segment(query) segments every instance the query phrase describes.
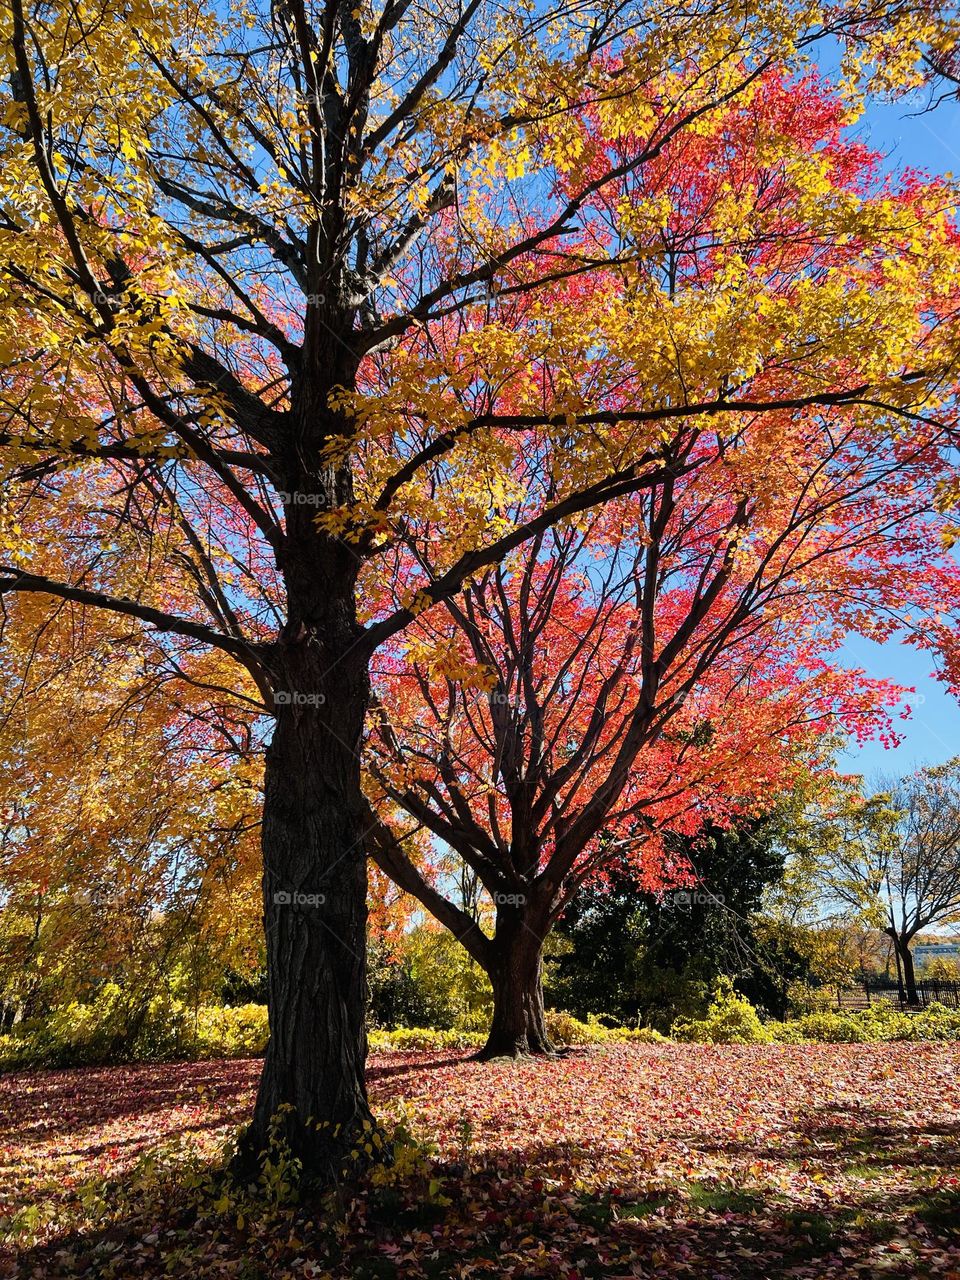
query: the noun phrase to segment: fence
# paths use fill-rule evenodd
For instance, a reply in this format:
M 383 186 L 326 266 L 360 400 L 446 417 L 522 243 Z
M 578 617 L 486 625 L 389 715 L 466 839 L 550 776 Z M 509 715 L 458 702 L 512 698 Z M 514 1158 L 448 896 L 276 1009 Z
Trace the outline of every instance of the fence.
M 846 1010 L 863 1009 L 879 1003 L 887 1003 L 899 1008 L 908 1008 L 895 981 L 870 981 L 850 987 L 837 989 L 837 1007 Z M 932 1003 L 938 1003 L 954 1009 L 960 1009 L 960 982 L 954 981 L 920 979 L 916 984 L 919 1003 L 912 1008 L 925 1008 Z

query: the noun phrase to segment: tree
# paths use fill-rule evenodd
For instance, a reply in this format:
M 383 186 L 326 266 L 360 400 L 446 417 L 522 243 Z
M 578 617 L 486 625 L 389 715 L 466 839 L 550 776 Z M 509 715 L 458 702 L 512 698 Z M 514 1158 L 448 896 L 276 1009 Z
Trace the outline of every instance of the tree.
M 456 942 L 450 933 L 427 920 L 406 931 L 390 948 L 374 945 L 370 954 L 379 963 L 372 973 L 370 1013 L 376 1025 L 387 1027 L 440 1028 L 472 1029 L 475 1023 L 485 1021 L 490 1000 L 490 989 L 482 971 Z
M 545 948 L 545 997 L 551 1005 L 584 1020 L 590 1015 L 605 1015 L 622 1023 L 638 1020 L 642 995 L 639 972 L 644 942 L 644 891 L 640 885 L 640 874 L 628 864 L 607 867 L 603 879 L 587 884 L 560 915 L 553 934 Z
M 667 1031 L 676 1015 L 703 1016 L 711 984 L 720 974 L 737 980 L 752 976 L 755 945 L 751 918 L 759 906 L 765 887 L 778 879 L 783 870 L 784 848 L 780 833 L 784 815 L 779 813 L 725 827 L 707 827 L 695 836 L 668 841 L 679 846 L 691 872 L 687 886 L 657 894 L 646 892 L 629 864 L 606 868 L 603 879 L 585 887 L 557 921 L 557 935 L 565 943 L 549 961 L 549 991 L 579 1018 L 600 1010 L 623 1019 L 661 1024 Z
M 751 612 L 749 627 L 726 627 L 726 611 L 743 603 L 736 594 L 699 629 L 688 624 L 697 594 L 684 595 L 682 555 L 665 556 L 653 573 L 672 585 L 649 607 L 642 585 L 663 548 L 657 539 L 608 550 L 607 560 L 579 569 L 585 539 L 597 551 L 598 533 L 592 529 L 534 541 L 526 553 L 476 579 L 448 609 L 420 624 L 396 662 L 373 670 L 377 703 L 368 749 L 373 805 L 389 818 L 374 829 L 374 854 L 381 866 L 450 928 L 488 974 L 495 994 L 492 1029 L 483 1056 L 551 1050 L 544 1024 L 541 984 L 542 946 L 553 923 L 586 881 L 627 856 L 649 891 L 684 882 L 690 864 L 666 834 L 690 835 L 711 819 L 725 822 L 788 788 L 796 776 L 804 743 L 836 712 L 868 715 L 872 699 L 890 695 L 832 673 L 801 671 L 795 658 L 775 658 L 776 619 L 767 631 Z M 451 871 L 465 866 L 478 878 L 496 913 L 494 934 L 437 888 Z M 419 830 L 452 851 L 454 863 L 432 876 L 427 859 L 405 850 Z M 659 662 L 655 697 L 644 675 L 652 654 L 660 655 L 679 635 L 685 642 Z
M 885 213 L 834 202 L 834 185 L 805 184 L 805 202 L 828 236 L 851 236 L 847 272 L 778 297 L 771 277 L 720 301 L 691 287 L 681 308 L 651 285 L 642 267 L 668 250 L 611 222 L 603 196 L 659 161 L 673 140 L 699 137 L 776 62 L 791 67 L 826 34 L 865 48 L 893 84 L 915 76 L 918 42 L 935 34 L 911 6 L 834 6 L 825 25 L 818 12 L 761 4 L 731 22 L 725 9 L 469 3 L 454 9 L 322 0 L 247 0 L 223 7 L 107 1 L 92 8 L 13 0 L 3 14 L 6 100 L 2 128 L 2 446 L 11 522 L 39 501 L 47 518 L 38 544 L 8 531 L 0 589 L 109 610 L 137 622 L 174 669 L 202 646 L 229 656 L 276 717 L 266 763 L 262 840 L 271 1037 L 246 1150 L 256 1155 L 280 1106 L 287 1138 L 308 1169 L 331 1177 L 370 1116 L 364 1086 L 365 813 L 359 759 L 372 655 L 412 621 L 539 532 L 625 494 L 646 491 L 688 464 L 692 445 L 714 461 L 745 419 L 844 404 L 880 432 L 935 414 L 952 367 L 951 325 L 942 322 L 951 239 L 945 224 L 892 204 Z M 364 565 L 386 574 L 398 544 L 423 546 L 441 536 L 406 604 L 372 612 L 358 583 Z M 628 301 L 612 313 L 595 290 L 592 307 L 574 313 L 532 305 L 557 280 L 614 271 L 635 281 Z M 522 456 L 530 465 L 523 518 L 505 522 L 498 498 L 501 471 Z M 617 156 L 590 147 L 583 123 L 594 112 L 620 140 Z M 95 487 L 124 495 L 119 524 L 96 517 Z M 648 366 L 642 395 L 621 401 L 623 368 Z M 889 257 L 888 286 L 873 295 L 865 284 Z M 459 335 L 439 358 L 433 343 L 439 329 Z M 509 306 L 528 299 L 522 322 Z
M 581 570 L 583 539 L 597 552 L 596 529 L 536 541 L 525 554 L 473 581 L 443 616 L 434 614 L 414 631 L 396 661 L 375 667 L 376 712 L 371 721 L 369 764 L 373 805 L 389 818 L 374 830 L 374 854 L 381 866 L 453 931 L 489 976 L 495 993 L 494 1021 L 485 1054 L 549 1052 L 540 987 L 542 945 L 552 925 L 586 882 L 626 858 L 636 868 L 636 882 L 651 892 L 684 883 L 691 870 L 681 845 L 665 835 L 691 836 L 709 822 L 726 825 L 763 807 L 788 788 L 837 716 L 863 731 L 884 723 L 883 704 L 897 696 L 884 682 L 874 688 L 857 674 L 825 669 L 819 656 L 805 670 L 802 626 L 794 606 L 789 615 L 795 653 L 785 657 L 784 622 L 772 609 L 751 604 L 752 584 L 723 595 L 700 628 L 686 626 L 698 596 L 683 589 L 689 566 L 703 561 L 668 524 L 662 539 L 632 542 Z M 479 879 L 496 914 L 493 936 L 442 891 L 451 873 L 465 867 Z M 643 669 L 649 653 L 666 654 L 682 627 L 687 641 L 659 663 L 656 698 L 649 698 Z M 661 574 L 667 586 L 648 605 L 643 585 Z M 825 589 L 838 569 L 823 557 Z M 812 593 L 807 605 L 819 615 L 822 597 Z M 701 519 L 695 535 L 711 538 L 712 530 Z M 431 871 L 438 849 L 451 851 Z M 647 618 L 650 642 L 640 641 Z
M 373 836 L 381 865 L 455 933 L 489 974 L 496 996 L 487 1054 L 549 1051 L 540 992 L 541 949 L 552 924 L 591 875 L 632 847 L 653 890 L 676 874 L 650 834 L 673 830 L 683 835 L 772 799 L 795 780 L 799 746 L 842 724 L 862 735 L 883 728 L 882 704 L 896 700 L 895 690 L 829 664 L 849 628 L 884 639 L 902 618 L 889 604 L 905 594 L 931 625 L 917 640 L 953 649 L 941 619 L 960 604 L 960 577 L 939 541 L 946 522 L 935 517 L 936 493 L 951 467 L 933 438 L 885 454 L 875 435 L 840 410 L 824 411 L 814 427 L 801 417 L 745 422 L 704 458 L 699 435 L 677 473 L 579 525 L 549 532 L 472 580 L 376 663 L 371 772 L 374 806 L 396 817 Z M 618 194 L 618 207 L 643 208 L 669 198 L 668 273 L 661 286 L 679 302 L 715 280 L 714 246 L 728 231 L 729 206 L 711 176 L 722 166 L 745 229 L 762 220 L 763 236 L 741 229 L 738 250 L 754 279 L 768 268 L 805 288 L 809 272 L 844 272 L 845 240 L 824 244 L 818 228 L 797 225 L 803 185 L 781 177 L 787 138 L 799 154 L 827 153 L 841 192 L 886 205 L 892 192 L 874 193 L 876 157 L 841 137 L 842 104 L 813 80 L 790 86 L 774 75 L 757 85 L 748 128 L 745 108 L 729 108 L 713 134 L 668 151 L 640 189 Z M 497 910 L 493 938 L 438 890 L 438 880 L 401 847 L 422 829 L 478 877 Z M 562 288 L 557 306 L 569 311 L 591 306 L 589 284 Z M 501 484 L 503 509 L 515 521 L 509 494 L 527 492 L 520 480 Z M 437 574 L 429 548 L 417 547 L 413 568 Z M 615 311 L 623 286 L 603 281 L 603 305 Z M 911 182 L 897 198 L 915 206 L 921 192 Z M 402 598 L 408 588 L 403 564 L 393 587 Z M 622 394 L 641 393 L 624 374 Z
M 689 857 L 696 874 L 692 887 L 667 894 L 662 900 L 644 902 L 644 951 L 639 976 L 649 975 L 645 1003 L 648 1011 L 652 1003 L 650 989 L 670 974 L 698 984 L 706 995 L 719 975 L 732 979 L 740 990 L 749 993 L 760 963 L 754 921 L 765 891 L 782 877 L 785 856 L 784 823 L 789 820 L 790 799 L 761 817 L 724 828 L 708 827 L 690 846 Z M 705 1008 L 693 1015 L 704 1016 Z
M 953 923 L 960 919 L 960 757 L 943 765 L 926 768 L 865 799 L 849 796 L 835 816 L 835 827 L 823 856 L 827 887 L 836 900 L 878 922 L 892 942 L 903 995 L 910 1004 L 919 1003 L 911 945 L 917 934 L 933 925 Z
M 10 1019 L 45 1014 L 55 1004 L 87 1000 L 108 980 L 120 984 L 133 1028 L 152 997 L 177 975 L 179 994 L 197 1000 L 217 986 L 226 964 L 241 969 L 255 964 L 259 950 L 257 898 L 260 771 L 253 749 L 254 729 L 235 696 L 217 688 L 223 666 L 216 651 L 207 652 L 175 681 L 144 665 L 145 654 L 122 621 L 104 612 L 82 617 L 67 603 L 54 613 L 35 595 L 5 620 L 0 675 L 0 893 L 3 903 L 3 957 L 0 961 L 0 988 Z

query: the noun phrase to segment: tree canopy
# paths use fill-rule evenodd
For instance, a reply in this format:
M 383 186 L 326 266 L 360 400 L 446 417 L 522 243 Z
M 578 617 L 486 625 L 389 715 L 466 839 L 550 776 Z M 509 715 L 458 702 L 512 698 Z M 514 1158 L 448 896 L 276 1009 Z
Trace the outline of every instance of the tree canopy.
M 955 45 L 955 16 L 914 4 L 535 4 L 251 0 L 222 4 L 11 0 L 3 15 L 6 96 L 0 128 L 0 462 L 5 487 L 0 592 L 14 613 L 31 597 L 133 622 L 150 671 L 196 680 L 197 663 L 230 695 L 228 721 L 264 707 L 276 717 L 265 765 L 262 838 L 271 1035 L 247 1156 L 255 1159 L 279 1108 L 294 1151 L 328 1179 L 369 1117 L 362 1075 L 367 816 L 359 762 L 374 653 L 531 540 L 617 500 L 659 511 L 673 486 L 708 501 L 701 587 L 692 589 L 697 624 L 744 579 L 770 530 L 823 504 L 846 503 L 838 537 L 852 544 L 836 594 L 844 625 L 911 625 L 889 602 L 898 579 L 919 597 L 918 637 L 947 651 L 951 624 L 932 607 L 953 585 L 942 560 L 914 584 L 912 563 L 938 536 L 936 512 L 956 488 L 945 454 L 955 420 L 957 252 L 950 185 L 913 177 L 891 184 L 837 137 L 864 92 L 916 85 Z M 826 104 L 807 133 L 787 100 L 820 42 L 841 49 L 841 98 L 803 93 Z M 864 518 L 886 549 L 882 580 L 863 557 L 854 478 L 860 473 Z M 758 150 L 737 158 L 730 133 L 761 126 Z M 211 650 L 234 669 L 229 679 L 206 668 Z M 698 197 L 678 210 L 674 174 Z M 789 535 L 771 554 L 781 566 L 796 552 Z M 369 586 L 403 580 L 403 596 Z

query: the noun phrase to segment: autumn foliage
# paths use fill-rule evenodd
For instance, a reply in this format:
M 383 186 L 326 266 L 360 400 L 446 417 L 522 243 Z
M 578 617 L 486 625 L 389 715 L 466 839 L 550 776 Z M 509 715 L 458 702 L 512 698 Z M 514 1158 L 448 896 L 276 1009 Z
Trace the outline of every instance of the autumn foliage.
M 905 631 L 937 652 L 954 681 L 955 564 L 941 553 L 953 495 L 959 258 L 952 184 L 911 175 L 895 181 L 841 131 L 869 93 L 915 87 L 956 45 L 954 16 L 901 2 L 724 6 L 468 3 L 458 9 L 336 0 L 236 0 L 235 4 L 9 1 L 2 15 L 5 98 L 0 125 L 0 462 L 4 485 L 0 594 L 13 622 L 15 686 L 57 609 L 70 629 L 95 610 L 135 637 L 122 675 L 116 736 L 114 796 L 135 776 L 141 812 L 109 827 L 134 849 L 168 797 L 172 845 L 195 821 L 221 825 L 220 800 L 239 779 L 242 810 L 261 782 L 245 760 L 269 722 L 259 826 L 271 1035 L 244 1162 L 255 1167 L 278 1116 L 296 1157 L 329 1182 L 371 1117 L 363 1079 L 367 860 L 379 791 L 398 804 L 394 758 L 365 790 L 364 733 L 382 720 L 375 683 L 414 722 L 409 693 L 449 689 L 437 646 L 480 668 L 495 665 L 450 641 L 453 612 L 488 583 L 522 583 L 586 635 L 598 669 L 582 676 L 594 708 L 627 653 L 595 733 L 579 707 L 570 724 L 611 762 L 560 780 L 553 832 L 530 800 L 520 874 L 540 876 L 540 938 L 562 883 L 585 872 L 609 819 L 615 829 L 655 805 L 654 821 L 689 825 L 691 813 L 741 805 L 743 763 L 775 732 L 763 779 L 779 786 L 801 733 L 838 717 L 870 729 L 888 692 L 832 668 L 843 629 L 879 636 Z M 174 777 L 138 772 L 129 732 L 142 708 L 145 744 L 183 735 L 187 753 Z M 842 64 L 832 88 L 810 74 L 810 57 L 829 39 Z M 596 602 L 604 562 L 640 596 Z M 567 538 L 587 534 L 554 590 L 547 585 Z M 464 738 L 471 823 L 481 759 Z M 526 948 L 521 998 L 535 988 L 536 948 Z M 525 612 L 510 596 L 481 633 Z M 477 724 L 488 742 L 498 723 L 490 701 Z M 100 653 L 97 626 L 79 634 L 80 651 Z M 547 628 L 545 647 L 564 661 L 563 640 Z M 500 797 L 487 806 L 490 825 L 507 820 Z M 506 796 L 516 846 L 519 796 Z M 563 710 L 544 729 L 560 744 Z
M 646 398 L 701 400 L 710 411 L 675 425 L 669 408 L 651 412 L 652 422 L 622 426 L 631 447 L 650 447 L 656 430 L 667 461 L 641 494 L 608 503 L 601 513 L 540 533 L 413 623 L 375 662 L 369 772 L 374 807 L 388 819 L 374 837 L 379 863 L 449 926 L 490 974 L 500 1009 L 515 988 L 538 985 L 536 954 L 554 919 L 586 880 L 627 856 L 649 890 L 684 883 L 685 868 L 664 853 L 663 839 L 767 810 L 806 773 L 829 767 L 823 744 L 835 733 L 892 738 L 891 711 L 904 691 L 839 664 L 835 655 L 851 630 L 881 640 L 898 633 L 935 652 L 952 680 L 960 586 L 948 514 L 937 514 L 938 495 L 956 481 L 952 423 L 929 420 L 888 437 L 842 401 L 803 411 L 808 369 L 800 355 L 813 321 L 843 308 L 833 348 L 818 353 L 817 376 L 838 385 L 868 373 L 876 322 L 850 302 L 889 300 L 880 323 L 906 324 L 936 345 L 934 317 L 952 311 L 954 286 L 931 265 L 958 253 L 943 184 L 909 174 L 899 185 L 881 175 L 878 155 L 844 136 L 845 104 L 812 75 L 790 84 L 773 72 L 711 125 L 669 144 L 640 177 L 602 189 L 578 243 L 583 256 L 631 249 L 631 267 L 567 275 L 544 297 L 497 295 L 479 318 L 463 315 L 418 335 L 412 360 L 437 386 L 436 418 L 495 405 L 519 417 L 558 394 L 578 416 L 588 395 L 637 417 Z M 490 501 L 515 523 L 529 501 L 531 470 L 563 483 L 537 450 L 551 447 L 535 434 L 522 462 L 457 478 L 457 501 Z M 400 603 L 414 596 L 419 576 L 441 579 L 445 566 L 432 503 L 412 513 L 391 589 Z M 600 111 L 585 121 L 580 143 L 588 171 L 616 165 L 633 143 L 624 123 Z M 497 909 L 493 938 L 440 890 L 452 864 L 469 867 Z M 529 1010 L 493 1032 L 490 1052 L 547 1048 L 540 998 L 528 992 Z M 512 355 L 547 314 L 552 360 L 519 366 Z M 780 412 L 725 415 L 747 385 L 759 399 L 781 398 Z

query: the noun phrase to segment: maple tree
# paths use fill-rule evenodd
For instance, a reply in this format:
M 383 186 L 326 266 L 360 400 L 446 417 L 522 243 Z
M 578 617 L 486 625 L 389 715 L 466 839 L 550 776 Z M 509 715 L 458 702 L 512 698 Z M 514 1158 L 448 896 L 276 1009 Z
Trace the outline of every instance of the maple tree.
M 661 538 L 626 540 L 632 552 L 577 570 L 585 535 L 596 552 L 596 533 L 571 531 L 540 541 L 483 576 L 411 631 L 393 661 L 374 662 L 375 703 L 368 742 L 370 784 L 372 857 L 451 930 L 491 978 L 496 1003 L 485 1056 L 552 1051 L 544 1024 L 541 972 L 542 946 L 554 922 L 586 883 L 625 863 L 635 866 L 638 885 L 649 892 L 680 885 L 698 887 L 694 866 L 667 836 L 692 836 L 712 822 L 724 825 L 762 813 L 811 769 L 828 770 L 831 757 L 818 749 L 839 723 L 862 735 L 888 731 L 888 709 L 900 692 L 887 683 L 826 665 L 821 596 L 809 579 L 799 594 L 792 574 L 767 578 L 752 564 L 729 582 L 697 625 L 689 625 L 701 597 L 685 588 L 691 575 L 705 581 L 701 540 L 716 546 L 716 529 L 702 518 L 703 492 L 697 487 L 696 546 L 666 527 Z M 454 901 L 448 887 L 466 869 L 475 876 L 496 916 L 490 937 L 481 912 Z M 838 567 L 817 542 L 825 594 Z M 778 599 L 800 594 L 801 602 L 781 611 Z M 794 567 L 809 569 L 809 555 L 799 550 Z
M 824 154 L 787 147 L 803 225 L 844 250 L 837 267 L 791 277 L 790 262 L 759 271 L 734 247 L 751 210 L 726 197 L 714 288 L 686 280 L 660 234 L 668 211 L 634 199 L 630 179 L 656 169 L 671 147 L 710 136 L 731 101 L 748 100 L 770 68 L 795 69 L 819 39 L 840 38 L 851 85 L 863 71 L 894 87 L 918 80 L 922 50 L 950 48 L 951 18 L 909 4 L 765 5 L 692 11 L 667 4 L 425 7 L 323 0 L 237 1 L 226 6 L 123 0 L 62 5 L 12 0 L 4 9 L 0 304 L 3 469 L 7 509 L 0 591 L 99 608 L 138 622 L 173 670 L 210 648 L 238 667 L 232 682 L 276 714 L 266 761 L 262 839 L 271 1036 L 246 1153 L 256 1156 L 278 1111 L 294 1152 L 329 1177 L 370 1115 L 362 1076 L 366 823 L 359 755 L 373 654 L 421 615 L 539 533 L 628 493 L 652 492 L 692 458 L 709 465 L 757 414 L 773 424 L 748 463 L 785 456 L 822 429 L 815 408 L 846 405 L 861 431 L 918 433 L 925 458 L 949 393 L 955 354 L 948 302 L 956 275 L 956 247 L 937 195 L 869 200 L 848 189 Z M 429 565 L 404 600 L 371 610 L 358 584 L 365 565 L 389 576 L 394 555 L 430 541 Z M 587 289 L 575 308 L 555 283 L 561 278 L 625 280 L 624 290 Z M 503 487 L 518 465 L 527 500 L 504 516 Z M 97 493 L 123 494 L 121 518 L 103 519 Z M 37 503 L 36 536 L 24 544 L 15 525 Z
M 884 713 L 904 692 L 831 661 L 850 629 L 883 640 L 899 629 L 939 653 L 949 678 L 955 678 L 953 630 L 960 605 L 960 574 L 948 551 L 950 517 L 937 514 L 937 494 L 954 480 L 951 419 L 887 440 L 841 406 L 824 407 L 814 416 L 753 417 L 715 431 L 701 421 L 671 440 L 673 467 L 640 494 L 608 504 L 598 516 L 550 530 L 473 578 L 375 658 L 370 773 L 374 809 L 372 848 L 380 865 L 450 928 L 490 976 L 496 1001 L 486 1056 L 549 1051 L 540 985 L 542 943 L 583 883 L 626 857 L 635 861 L 648 891 L 681 883 L 691 870 L 664 849 L 664 833 L 689 836 L 709 824 L 766 811 L 816 761 L 819 745 L 839 727 L 860 737 L 891 732 Z M 851 278 L 847 236 L 805 222 L 804 171 L 793 158 L 811 154 L 831 177 L 838 212 L 855 196 L 861 219 L 940 206 L 939 185 L 910 178 L 900 191 L 877 178 L 877 156 L 842 135 L 844 104 L 813 77 L 791 85 L 775 74 L 760 81 L 749 103 L 728 108 L 711 134 L 670 145 L 636 185 L 609 191 L 599 214 L 616 209 L 625 224 L 664 201 L 669 211 L 656 231 L 665 255 L 642 283 L 699 310 L 670 354 L 696 374 L 727 342 L 744 344 L 748 324 L 795 301 L 815 280 L 827 293 L 860 287 L 860 256 Z M 629 307 L 636 301 L 631 284 L 599 273 L 558 289 L 550 304 L 558 313 Z M 495 911 L 493 935 L 443 887 L 464 866 L 477 877 Z M 402 600 L 411 576 L 442 573 L 426 531 L 400 562 L 392 588 Z M 657 356 L 640 332 L 645 357 L 623 373 L 618 393 L 625 405 L 641 394 Z M 528 492 L 525 458 L 520 476 L 501 476 L 501 512 L 519 524 Z M 891 260 L 886 256 L 871 267 L 871 288 L 881 289 Z M 597 377 L 605 356 L 592 351 L 579 379 Z M 429 337 L 437 351 L 462 337 L 443 332 Z M 523 300 L 507 312 L 515 330 L 522 327 Z M 595 121 L 590 144 L 600 151 L 604 135 Z

